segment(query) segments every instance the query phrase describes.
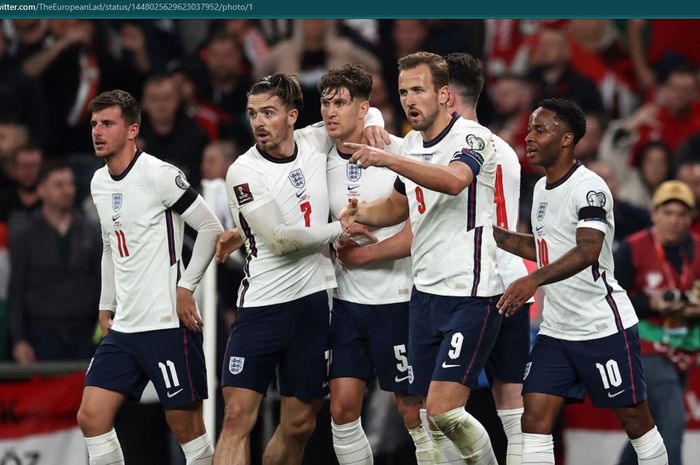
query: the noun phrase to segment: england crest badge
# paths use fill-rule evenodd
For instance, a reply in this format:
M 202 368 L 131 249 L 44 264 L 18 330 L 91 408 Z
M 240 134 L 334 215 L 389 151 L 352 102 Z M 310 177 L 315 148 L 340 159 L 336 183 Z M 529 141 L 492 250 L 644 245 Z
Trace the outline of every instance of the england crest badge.
M 229 363 L 229 370 L 234 376 L 242 372 L 244 367 L 245 357 L 231 356 Z
M 356 164 L 352 164 L 348 163 L 346 166 L 346 175 L 348 180 L 352 182 L 358 182 L 362 174 L 362 168 Z
M 112 196 L 112 207 L 114 212 L 118 212 L 122 207 L 123 203 L 123 198 L 122 193 L 113 193 Z
M 540 202 L 538 206 L 537 213 L 537 219 L 538 221 L 542 221 L 544 217 L 546 212 L 547 202 Z
M 302 169 L 298 168 L 291 171 L 288 176 L 290 181 L 295 188 L 299 189 L 305 186 L 305 179 Z

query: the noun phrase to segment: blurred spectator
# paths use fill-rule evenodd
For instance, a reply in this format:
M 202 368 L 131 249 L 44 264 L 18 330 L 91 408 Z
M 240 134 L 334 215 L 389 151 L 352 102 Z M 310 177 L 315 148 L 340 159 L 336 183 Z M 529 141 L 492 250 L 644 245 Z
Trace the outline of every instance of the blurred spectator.
M 694 196 L 695 201 L 695 205 L 700 205 L 700 157 L 689 157 L 677 161 L 678 163 L 676 167 L 676 178 L 689 186 Z M 700 216 L 696 207 L 692 213 L 693 221 L 690 228 L 693 233 L 700 235 Z
M 0 189 L 0 195 L 6 190 L 11 190 L 9 184 L 11 159 L 16 151 L 29 143 L 29 139 L 28 132 L 26 127 L 11 121 L 4 121 L 0 120 L 0 181 L 2 181 Z
M 391 134 L 399 135 L 399 129 L 397 125 L 396 114 L 397 110 L 403 112 L 402 108 L 397 109 L 390 97 L 386 84 L 382 75 L 378 73 L 374 73 L 372 76 L 372 88 L 370 96 L 370 104 L 371 106 L 379 109 L 382 113 L 384 120 L 384 128 Z
M 32 213 L 40 207 L 40 197 L 37 190 L 39 173 L 44 156 L 41 150 L 34 146 L 26 146 L 17 150 L 11 157 L 10 174 L 14 184 L 12 189 L 5 191 L 0 202 L 0 221 L 5 221 L 8 225 L 10 244 L 29 221 Z
M 192 78 L 195 84 L 195 98 L 199 101 L 210 105 L 218 113 L 219 127 L 219 137 L 227 139 L 234 139 L 239 146 L 248 146 L 252 144 L 246 111 L 247 99 L 246 95 L 253 82 L 249 74 L 245 72 L 245 66 L 241 46 L 235 39 L 224 32 L 214 36 L 200 54 L 204 67 L 193 71 Z
M 574 152 L 575 158 L 585 165 L 598 158 L 598 154 L 605 127 L 604 116 L 600 114 L 592 113 L 585 113 L 586 131 L 582 138 L 575 147 Z
M 638 167 L 628 167 L 620 190 L 620 198 L 647 210 L 651 209 L 652 205 L 652 195 L 662 182 L 669 180 L 671 176 L 672 168 L 671 161 L 672 155 L 668 147 L 662 142 L 649 142 L 646 146 L 642 148 Z
M 558 29 L 547 28 L 540 31 L 535 38 L 534 48 L 530 56 L 529 67 L 529 73 L 535 84 L 535 100 L 538 101 L 545 98 L 558 97 L 570 99 L 576 102 L 586 112 L 604 113 L 605 111 L 600 93 L 595 83 L 577 72 L 570 66 L 571 48 L 566 32 Z
M 139 133 L 140 144 L 143 149 L 149 153 L 175 165 L 183 171 L 190 182 L 195 185 L 199 183 L 199 169 L 201 154 L 208 141 L 207 135 L 195 122 L 181 110 L 180 97 L 173 79 L 166 75 L 154 75 L 149 78 L 144 86 L 142 106 L 144 111 Z
M 46 102 L 51 129 L 49 136 L 47 153 L 52 157 L 75 152 L 89 152 L 91 148 L 85 134 L 89 133 L 89 116 L 86 105 L 101 90 L 107 88 L 122 88 L 139 95 L 144 76 L 151 70 L 145 50 L 145 40 L 141 28 L 133 24 L 125 25 L 121 32 L 119 44 L 130 51 L 116 58 L 113 49 L 109 47 L 107 27 L 97 29 L 93 21 L 76 19 L 56 19 L 48 21 L 48 30 L 42 26 L 45 22 L 31 23 L 32 29 L 28 32 L 21 32 L 25 23 L 14 23 L 19 30 L 19 43 L 16 49 L 16 58 L 21 61 L 24 72 L 40 81 Z
M 648 209 L 644 209 L 637 206 L 620 198 L 618 194 L 619 190 L 619 184 L 614 172 L 609 163 L 599 160 L 593 160 L 586 166 L 592 171 L 599 175 L 607 184 L 613 196 L 613 206 L 615 222 L 615 231 L 613 245 L 613 252 L 625 238 L 636 232 L 651 226 L 651 220 Z
M 92 337 L 96 328 L 100 281 L 100 265 L 102 246 L 97 226 L 84 220 L 73 208 L 75 189 L 72 172 L 67 165 L 56 162 L 47 162 L 40 175 L 38 192 L 42 202 L 42 208 L 34 213 L 29 224 L 10 242 L 11 276 L 8 311 L 9 311 L 13 359 L 23 365 L 39 360 L 89 359 L 93 350 Z
M 168 73 L 172 79 L 180 97 L 182 110 L 196 122 L 207 134 L 210 140 L 217 140 L 219 137 L 220 115 L 215 106 L 197 98 L 195 88 L 195 83 L 190 75 L 181 62 L 173 62 L 169 68 Z
M 235 38 L 242 47 L 246 59 L 251 66 L 255 67 L 262 61 L 266 59 L 270 52 L 270 48 L 268 43 L 260 29 L 256 25 L 254 20 L 246 19 L 228 19 L 223 21 L 223 30 L 229 35 Z
M 683 61 L 693 63 L 696 67 L 700 67 L 700 50 L 697 46 L 700 41 L 700 20 L 694 19 L 665 19 L 643 20 L 627 20 L 627 31 L 631 58 L 638 83 L 642 89 L 652 89 L 656 83 L 664 80 L 663 76 L 667 74 L 671 68 Z
M 293 37 L 280 43 L 272 48 L 268 57 L 259 63 L 254 72 L 256 78 L 275 73 L 295 74 L 302 88 L 304 100 L 304 111 L 300 113 L 296 126 L 301 127 L 319 121 L 320 109 L 320 96 L 317 89 L 317 85 L 321 77 L 328 69 L 339 67 L 347 63 L 356 63 L 364 65 L 367 70 L 372 73 L 380 70 L 380 62 L 376 57 L 366 50 L 352 43 L 349 39 L 340 37 L 336 33 L 335 26 L 332 21 L 320 19 L 304 19 L 295 21 L 296 30 Z
M 20 124 L 28 128 L 33 144 L 43 147 L 46 142 L 48 134 L 46 109 L 39 85 L 35 80 L 25 75 L 19 67 L 7 54 L 7 45 L 4 35 L 0 32 L 0 102 L 0 121 L 13 122 Z
M 636 88 L 631 61 L 622 37 L 612 20 L 606 19 L 572 19 L 567 27 L 571 35 L 571 56 L 570 63 L 573 69 L 595 82 L 601 94 L 605 108 L 609 115 L 615 118 L 628 115 L 632 112 L 638 102 L 638 98 L 634 92 Z
M 615 268 L 618 281 L 628 292 L 640 321 L 638 325 L 647 390 L 649 408 L 666 446 L 669 465 L 680 465 L 682 444 L 686 419 L 684 402 L 687 373 L 695 365 L 700 347 L 700 264 L 700 237 L 690 234 L 689 229 L 695 199 L 689 187 L 680 181 L 666 181 L 654 192 L 652 213 L 653 227 L 635 234 L 627 239 L 615 255 Z M 633 449 L 629 443 L 619 463 L 623 465 L 633 465 L 638 462 Z
M 700 159 L 700 132 L 698 132 L 688 138 L 681 144 L 676 152 L 675 159 L 678 160 L 683 160 L 691 158 L 695 158 Z

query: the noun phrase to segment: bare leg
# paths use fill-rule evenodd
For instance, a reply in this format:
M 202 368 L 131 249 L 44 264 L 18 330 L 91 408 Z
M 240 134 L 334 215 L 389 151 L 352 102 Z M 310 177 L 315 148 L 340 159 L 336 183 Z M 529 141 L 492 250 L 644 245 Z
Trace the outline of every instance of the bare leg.
M 214 460 L 214 465 L 250 465 L 251 461 L 250 452 L 250 434 L 257 420 L 258 412 L 263 395 L 257 392 L 248 389 L 225 386 L 222 391 L 226 406 L 221 434 L 215 451 Z
M 315 429 L 316 421 L 316 416 L 322 405 L 323 399 L 315 399 L 307 402 L 291 397 L 281 397 L 281 414 L 280 423 L 265 450 L 263 457 L 263 465 L 299 465 L 303 458 L 304 449 L 307 441 Z

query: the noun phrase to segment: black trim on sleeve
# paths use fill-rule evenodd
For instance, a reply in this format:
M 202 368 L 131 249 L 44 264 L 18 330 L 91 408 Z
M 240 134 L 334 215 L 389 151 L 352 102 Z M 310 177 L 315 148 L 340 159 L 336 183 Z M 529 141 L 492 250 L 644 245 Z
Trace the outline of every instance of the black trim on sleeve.
M 189 208 L 199 195 L 195 189 L 190 186 L 174 204 L 173 203 L 172 209 L 176 212 L 181 215 Z
M 405 184 L 401 181 L 399 177 L 397 176 L 394 183 L 394 189 L 401 194 L 405 196 L 406 194 Z
M 581 220 L 600 219 L 598 220 L 606 221 L 606 216 L 607 216 L 606 212 L 603 207 L 599 207 L 587 206 L 589 207 L 584 207 L 579 210 L 578 215 L 578 219 Z

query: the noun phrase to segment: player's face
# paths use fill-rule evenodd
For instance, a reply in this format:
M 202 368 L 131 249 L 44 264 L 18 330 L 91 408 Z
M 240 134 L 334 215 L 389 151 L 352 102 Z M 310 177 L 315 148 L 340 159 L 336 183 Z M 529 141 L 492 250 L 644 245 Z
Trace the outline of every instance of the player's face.
M 115 105 L 93 113 L 91 119 L 93 146 L 97 157 L 105 159 L 121 152 L 129 141 L 133 141 L 138 134 L 138 124 L 132 124 L 130 125 L 123 119 L 121 109 Z
M 678 244 L 689 230 L 692 219 L 692 211 L 684 204 L 677 201 L 670 201 L 655 208 L 652 213 L 652 220 L 654 225 L 655 231 L 662 243 L 667 244 Z
M 527 147 L 527 156 L 531 163 L 545 168 L 553 165 L 557 160 L 562 151 L 564 138 L 571 134 L 566 126 L 556 118 L 556 114 L 550 110 L 539 107 L 530 116 L 528 126 L 528 132 L 525 140 Z
M 363 122 L 369 103 L 358 98 L 352 98 L 348 90 L 344 87 L 339 89 L 326 90 L 321 97 L 321 113 L 325 129 L 332 139 L 349 140 L 351 136 L 363 127 Z
M 259 149 L 277 156 L 277 151 L 284 142 L 293 138 L 293 126 L 296 121 L 298 113 L 297 109 L 288 109 L 279 98 L 268 93 L 264 93 L 249 96 L 248 100 L 247 109 L 251 127 L 253 133 Z
M 401 71 L 398 77 L 400 101 L 407 118 L 413 129 L 417 131 L 428 131 L 436 121 L 440 111 L 441 99 L 447 100 L 447 85 L 439 90 L 435 89 L 431 71 L 428 65 L 422 64 L 414 68 Z

